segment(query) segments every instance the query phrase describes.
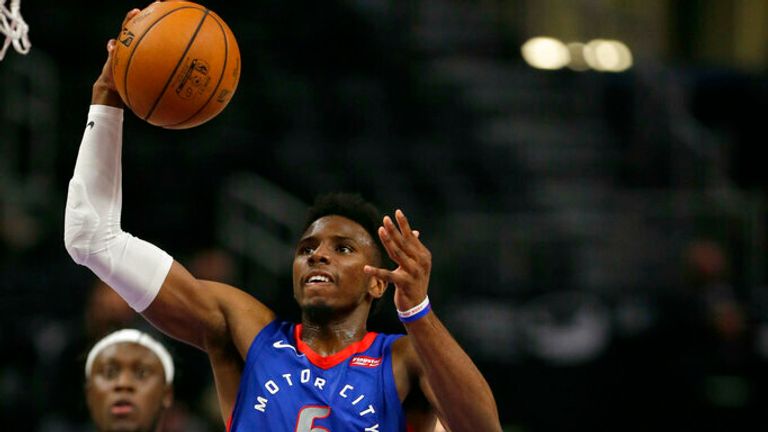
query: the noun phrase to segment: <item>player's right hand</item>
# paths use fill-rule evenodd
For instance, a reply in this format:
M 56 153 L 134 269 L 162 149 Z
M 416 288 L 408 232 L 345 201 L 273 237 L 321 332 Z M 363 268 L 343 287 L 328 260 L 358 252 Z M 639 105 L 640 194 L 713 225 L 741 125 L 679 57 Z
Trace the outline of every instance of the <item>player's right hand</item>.
M 108 55 L 100 74 L 93 86 L 92 100 L 92 104 L 96 104 L 112 106 L 122 108 L 124 105 L 116 88 L 112 72 L 112 61 L 117 42 L 116 39 L 110 39 L 106 46 Z M 141 11 L 138 9 L 132 9 L 126 13 L 121 26 L 121 32 L 129 21 Z

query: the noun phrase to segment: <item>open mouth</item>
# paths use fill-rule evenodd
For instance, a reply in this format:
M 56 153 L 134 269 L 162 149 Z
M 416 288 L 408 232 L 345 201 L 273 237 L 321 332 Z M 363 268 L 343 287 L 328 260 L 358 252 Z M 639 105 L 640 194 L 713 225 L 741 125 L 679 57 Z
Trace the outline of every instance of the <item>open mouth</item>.
M 129 401 L 125 400 L 120 400 L 111 405 L 110 410 L 111 414 L 118 416 L 123 416 L 131 414 L 136 410 L 136 406 Z
M 323 272 L 314 272 L 309 274 L 309 275 L 305 277 L 304 282 L 306 285 L 323 284 L 327 284 L 335 282 L 333 278 L 330 274 Z

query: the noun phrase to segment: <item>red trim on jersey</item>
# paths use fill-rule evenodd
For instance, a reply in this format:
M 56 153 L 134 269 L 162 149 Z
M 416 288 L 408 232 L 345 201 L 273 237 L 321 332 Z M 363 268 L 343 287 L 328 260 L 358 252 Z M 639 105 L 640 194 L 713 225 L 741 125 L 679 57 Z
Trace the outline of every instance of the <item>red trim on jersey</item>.
M 297 348 L 301 353 L 305 354 L 309 361 L 315 365 L 323 369 L 329 369 L 343 362 L 352 355 L 366 351 L 372 344 L 377 336 L 377 332 L 368 332 L 363 339 L 348 346 L 336 353 L 328 356 L 323 356 L 315 352 L 305 343 L 301 339 L 301 334 L 302 324 L 296 324 L 294 334 Z
M 227 421 L 226 426 L 226 432 L 231 432 L 232 420 L 233 422 L 234 406 Z

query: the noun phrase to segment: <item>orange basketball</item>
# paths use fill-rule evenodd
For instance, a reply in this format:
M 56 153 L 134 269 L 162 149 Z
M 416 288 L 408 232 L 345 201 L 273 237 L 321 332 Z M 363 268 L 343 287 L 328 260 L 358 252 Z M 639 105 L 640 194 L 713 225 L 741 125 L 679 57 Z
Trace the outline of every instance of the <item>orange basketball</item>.
M 136 115 L 154 125 L 172 129 L 185 129 L 199 125 L 215 117 L 227 106 L 237 87 L 241 68 L 239 50 L 235 37 L 225 22 L 212 11 L 198 4 L 184 1 L 154 2 L 130 20 L 119 35 L 111 66 L 116 86 L 123 101 Z

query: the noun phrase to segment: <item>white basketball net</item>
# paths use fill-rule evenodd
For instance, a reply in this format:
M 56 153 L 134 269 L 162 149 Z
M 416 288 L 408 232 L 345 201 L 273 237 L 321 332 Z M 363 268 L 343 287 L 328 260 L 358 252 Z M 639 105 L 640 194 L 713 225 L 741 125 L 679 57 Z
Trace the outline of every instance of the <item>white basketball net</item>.
M 28 26 L 23 19 L 20 13 L 20 0 L 10 0 L 10 9 L 5 4 L 6 0 L 0 0 L 0 33 L 6 37 L 0 49 L 0 60 L 3 59 L 8 48 L 12 44 L 17 52 L 23 54 L 27 54 L 31 46 L 28 37 Z

